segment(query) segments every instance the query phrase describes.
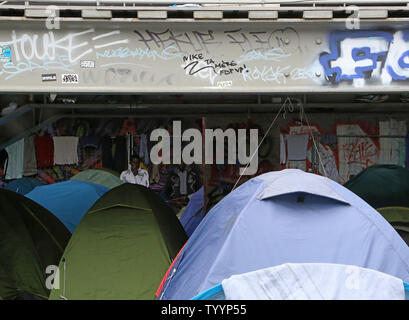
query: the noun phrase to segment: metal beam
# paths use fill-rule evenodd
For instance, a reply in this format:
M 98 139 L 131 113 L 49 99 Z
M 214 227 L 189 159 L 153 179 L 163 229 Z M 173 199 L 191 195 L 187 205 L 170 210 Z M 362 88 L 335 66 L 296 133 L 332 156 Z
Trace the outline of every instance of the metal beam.
M 409 49 L 409 41 L 405 38 L 407 17 L 403 21 L 388 19 L 384 21 L 368 19 L 360 21 L 360 30 L 346 30 L 346 20 L 304 20 L 293 23 L 279 19 L 238 22 L 217 21 L 175 22 L 148 21 L 140 22 L 129 21 L 113 22 L 95 20 L 62 23 L 60 29 L 47 29 L 43 21 L 0 21 L 0 92 L 8 93 L 109 94 L 181 94 L 185 93 L 206 94 L 272 94 L 371 93 L 397 93 L 409 90 L 409 67 L 400 63 Z M 366 58 L 353 59 L 355 52 Z M 370 48 L 371 52 L 366 52 L 364 48 Z
M 409 2 L 406 0 L 389 0 L 391 1 L 383 0 L 264 0 L 239 0 L 241 1 L 233 0 L 175 0 L 171 1 L 167 0 L 157 0 L 153 2 L 141 0 L 121 0 L 117 1 L 111 0 L 54 0 L 50 1 L 44 0 L 31 0 L 27 1 L 20 1 L 21 3 L 36 4 L 52 3 L 57 5 L 66 4 L 71 4 L 92 5 L 96 6 L 105 5 L 118 5 L 122 6 L 127 5 L 157 5 L 190 4 L 198 4 L 202 5 L 207 4 L 230 4 L 234 3 L 247 4 L 264 4 L 297 5 L 303 4 L 322 5 L 358 5 L 356 4 L 365 5 L 385 5 L 386 1 L 391 4 L 405 4 Z

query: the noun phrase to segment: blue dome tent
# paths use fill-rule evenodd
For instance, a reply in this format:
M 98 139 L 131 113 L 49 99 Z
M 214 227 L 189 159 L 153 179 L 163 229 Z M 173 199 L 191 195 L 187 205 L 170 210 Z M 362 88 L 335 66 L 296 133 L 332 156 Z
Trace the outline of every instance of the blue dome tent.
M 409 248 L 389 223 L 374 209 L 352 192 L 335 182 L 324 177 L 294 169 L 287 169 L 282 171 L 266 173 L 248 181 L 233 191 L 215 206 L 205 217 L 174 261 L 157 292 L 158 299 L 189 299 L 219 284 L 230 276 L 289 263 L 327 263 L 351 265 L 376 270 L 409 282 Z
M 110 190 L 109 188 L 96 184 L 79 181 L 65 181 L 63 182 L 37 187 L 25 196 L 41 205 L 55 215 L 67 228 L 72 233 L 84 215 L 100 197 Z

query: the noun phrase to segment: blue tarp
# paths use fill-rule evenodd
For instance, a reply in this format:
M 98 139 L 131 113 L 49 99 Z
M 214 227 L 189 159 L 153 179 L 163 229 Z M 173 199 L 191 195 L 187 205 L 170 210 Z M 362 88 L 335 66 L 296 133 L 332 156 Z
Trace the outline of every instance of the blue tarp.
M 45 185 L 38 180 L 34 178 L 27 178 L 25 177 L 23 178 L 16 179 L 8 183 L 5 187 L 5 189 L 16 192 L 20 194 L 25 195 L 34 189 L 35 187 Z
M 180 219 L 180 221 L 188 237 L 190 237 L 202 220 L 204 216 L 204 188 L 203 186 L 191 196 L 189 202 Z
M 69 230 L 72 233 L 75 229 L 82 218 L 95 202 L 110 189 L 104 186 L 80 181 L 66 181 L 58 183 L 47 185 L 35 188 L 32 192 L 26 194 L 26 196 L 44 207 L 54 214 Z
M 333 263 L 353 265 L 380 271 L 409 282 L 409 248 L 389 223 L 374 209 L 352 192 L 335 182 L 324 177 L 294 169 L 287 169 L 261 175 L 248 181 L 229 194 L 208 213 L 190 238 L 176 260 L 159 296 L 162 299 L 189 299 L 206 290 L 220 283 L 234 274 L 241 274 L 286 263 Z

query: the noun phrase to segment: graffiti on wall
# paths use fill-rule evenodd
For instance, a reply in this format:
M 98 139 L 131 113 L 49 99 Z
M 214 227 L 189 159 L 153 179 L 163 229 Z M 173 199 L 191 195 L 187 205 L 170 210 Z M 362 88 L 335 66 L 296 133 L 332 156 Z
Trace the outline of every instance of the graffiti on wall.
M 401 121 L 390 119 L 390 120 L 375 122 L 377 124 L 370 125 L 362 122 L 346 123 L 335 122 L 330 131 L 321 130 L 318 124 L 314 124 L 310 126 L 295 124 L 289 124 L 287 127 L 281 128 L 281 135 L 297 135 L 304 134 L 309 135 L 309 138 L 305 160 L 299 161 L 286 160 L 285 164 L 282 164 L 281 168 L 297 168 L 305 171 L 312 172 L 322 175 L 326 175 L 329 178 L 342 184 L 366 168 L 378 164 L 393 164 L 403 166 L 405 165 L 405 138 L 402 137 L 407 135 L 407 125 L 405 120 Z M 315 140 L 315 146 L 312 140 L 313 135 Z
M 0 34 L 0 78 L 5 80 L 22 79 L 25 74 L 36 76 L 37 82 L 42 74 L 56 74 L 58 84 L 60 77 L 59 73 L 68 74 L 77 74 L 79 81 L 69 84 L 80 86 L 120 85 L 159 86 L 171 86 L 193 82 L 193 84 L 227 88 L 246 83 L 263 83 L 270 82 L 283 85 L 289 80 L 294 81 L 309 80 L 315 76 L 309 67 L 300 66 L 298 56 L 304 53 L 303 43 L 299 31 L 291 27 L 281 27 L 276 29 L 262 28 L 253 31 L 239 28 L 216 30 L 209 29 L 195 30 L 174 30 L 169 28 L 161 30 L 144 29 L 134 30 L 99 30 L 95 28 L 75 29 L 71 31 L 44 31 L 39 29 L 29 32 L 18 29 L 2 30 Z
M 142 29 L 100 30 L 96 28 L 74 29 L 70 31 L 49 31 L 36 30 L 30 32 L 11 29 L 0 31 L 0 77 L 6 80 L 23 79 L 24 74 L 36 75 L 39 82 L 41 74 L 58 73 L 79 75 L 80 81 L 73 85 L 100 86 L 124 85 L 159 86 L 192 85 L 231 88 L 243 86 L 263 86 L 270 84 L 275 86 L 310 85 L 326 88 L 352 85 L 356 87 L 393 85 L 409 79 L 409 30 L 354 30 L 326 32 L 322 30 L 301 30 L 286 26 L 277 28 L 259 28 L 252 30 L 240 28 L 225 28 L 193 30 L 167 29 L 158 30 Z
M 339 149 L 338 153 L 339 163 L 339 173 L 342 183 L 346 182 L 350 177 L 357 174 L 366 168 L 373 165 L 378 164 L 379 150 L 379 142 L 374 139 L 367 136 L 367 132 L 358 124 L 341 124 L 337 126 L 338 143 Z
M 324 69 L 325 74 L 328 81 L 333 84 L 338 84 L 342 82 L 351 82 L 355 85 L 362 86 L 368 83 L 376 83 L 386 85 L 390 84 L 394 81 L 404 81 L 409 79 L 409 30 L 401 30 L 396 32 L 376 31 L 339 31 L 331 33 L 328 40 L 329 52 L 322 52 L 319 58 L 320 63 Z

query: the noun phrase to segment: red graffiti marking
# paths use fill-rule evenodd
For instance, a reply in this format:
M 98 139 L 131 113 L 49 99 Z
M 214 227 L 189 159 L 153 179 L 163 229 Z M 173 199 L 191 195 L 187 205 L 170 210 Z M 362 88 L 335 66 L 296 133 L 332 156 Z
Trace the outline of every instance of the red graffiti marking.
M 352 142 L 348 143 L 341 146 L 343 151 L 344 157 L 346 164 L 358 164 L 362 165 L 366 167 L 374 164 L 373 158 L 377 156 L 378 152 L 376 146 L 372 143 L 365 140 L 360 139 L 356 139 Z

